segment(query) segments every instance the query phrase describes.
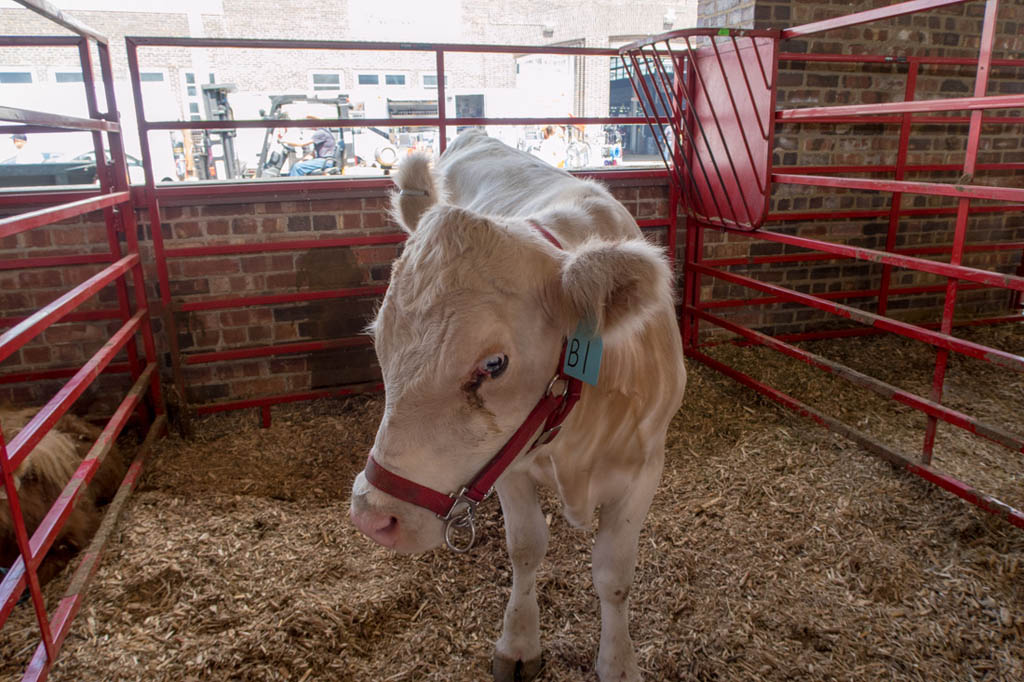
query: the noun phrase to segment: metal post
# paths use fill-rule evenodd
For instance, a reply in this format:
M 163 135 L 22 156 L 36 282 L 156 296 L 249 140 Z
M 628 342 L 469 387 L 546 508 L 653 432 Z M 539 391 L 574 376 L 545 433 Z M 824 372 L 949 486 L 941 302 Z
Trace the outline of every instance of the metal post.
M 974 92 L 974 97 L 984 97 L 987 91 L 999 4 L 997 0 L 987 0 L 983 24 Z M 975 170 L 981 132 L 983 112 L 977 109 L 972 111 L 963 171 L 963 178 L 973 178 Z M 959 265 L 962 260 L 970 207 L 970 198 L 959 199 L 950 264 Z M 949 334 L 952 328 L 959 282 L 956 278 L 949 278 L 947 286 L 940 330 L 943 334 Z M 937 353 L 930 400 L 937 403 L 941 402 L 949 353 L 944 349 L 939 349 Z M 937 427 L 937 418 L 929 415 L 927 423 L 921 459 L 922 463 L 929 464 L 932 458 Z
M 894 172 L 894 179 L 898 181 L 904 181 L 909 140 L 912 124 L 910 113 L 903 113 L 900 125 L 900 133 L 896 168 Z M 885 251 L 892 252 L 895 248 L 901 213 L 902 192 L 893 192 L 891 200 L 888 228 L 885 247 Z M 888 299 L 890 287 L 892 264 L 884 264 L 882 272 L 878 297 L 877 310 L 878 315 L 886 315 L 888 306 Z M 916 83 L 920 65 L 918 61 L 911 61 L 906 79 L 904 101 L 912 101 L 915 95 Z
M 446 102 L 445 69 L 444 50 L 438 49 L 436 52 L 436 71 L 438 100 L 439 146 L 439 154 L 443 154 L 447 146 L 447 123 Z
M 152 158 L 149 142 L 149 127 L 146 119 L 141 88 L 141 80 L 136 43 L 130 38 L 126 38 L 127 56 L 140 139 L 141 151 L 145 174 L 145 192 L 157 271 L 162 314 L 172 367 L 172 375 L 180 404 L 187 414 L 187 398 L 178 342 L 178 335 L 174 307 L 169 288 L 169 277 L 163 239 L 159 202 L 155 190 L 155 178 L 152 168 Z M 140 300 L 145 301 L 144 293 Z M 158 388 L 153 393 L 159 394 Z

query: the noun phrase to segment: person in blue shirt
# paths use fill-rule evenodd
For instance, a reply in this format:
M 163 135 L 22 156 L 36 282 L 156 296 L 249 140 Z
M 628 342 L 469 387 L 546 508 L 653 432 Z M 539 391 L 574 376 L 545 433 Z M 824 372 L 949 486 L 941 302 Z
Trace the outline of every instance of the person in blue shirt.
M 289 171 L 289 176 L 300 176 L 307 175 L 314 171 L 324 169 L 329 161 L 333 159 L 337 143 L 332 133 L 327 128 L 316 128 L 308 141 L 290 142 L 286 140 L 286 143 L 296 147 L 313 146 L 312 158 L 301 161 L 292 165 Z

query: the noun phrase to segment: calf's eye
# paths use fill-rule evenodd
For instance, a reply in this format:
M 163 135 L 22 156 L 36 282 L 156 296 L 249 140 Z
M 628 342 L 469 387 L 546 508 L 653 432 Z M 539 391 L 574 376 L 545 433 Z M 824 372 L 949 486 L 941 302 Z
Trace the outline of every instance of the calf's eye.
M 507 369 L 508 363 L 508 356 L 503 354 L 499 354 L 490 356 L 484 359 L 478 367 L 478 372 L 483 375 L 489 375 L 492 379 L 498 377 Z

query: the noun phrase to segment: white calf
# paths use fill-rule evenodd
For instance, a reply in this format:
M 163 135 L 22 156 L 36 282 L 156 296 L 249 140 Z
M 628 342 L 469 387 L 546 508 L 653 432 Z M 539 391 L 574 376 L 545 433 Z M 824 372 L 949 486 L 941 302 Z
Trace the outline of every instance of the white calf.
M 351 515 L 356 526 L 380 544 L 405 552 L 425 551 L 452 537 L 472 522 L 473 507 L 493 483 L 501 501 L 514 576 L 494 661 L 495 678 L 503 681 L 536 675 L 541 653 L 534 577 L 547 547 L 548 531 L 537 497 L 538 485 L 558 492 L 567 519 L 576 526 L 589 527 L 598 509 L 598 529 L 593 554 L 593 579 L 600 600 L 602 624 L 597 670 L 601 680 L 637 680 L 640 676 L 628 630 L 627 596 L 633 579 L 639 533 L 661 475 L 666 430 L 684 395 L 685 371 L 674 307 L 672 274 L 661 251 L 644 240 L 633 218 L 602 186 L 576 178 L 474 131 L 458 137 L 433 170 L 425 156 L 405 160 L 396 179 L 395 215 L 410 235 L 403 254 L 393 266 L 391 283 L 372 328 L 386 388 L 385 410 L 367 468 L 354 482 Z M 576 408 L 565 418 L 576 382 L 561 372 L 561 356 L 583 350 L 566 341 L 583 321 L 598 333 L 604 344 L 597 386 L 585 385 Z M 564 417 L 558 438 L 537 435 Z

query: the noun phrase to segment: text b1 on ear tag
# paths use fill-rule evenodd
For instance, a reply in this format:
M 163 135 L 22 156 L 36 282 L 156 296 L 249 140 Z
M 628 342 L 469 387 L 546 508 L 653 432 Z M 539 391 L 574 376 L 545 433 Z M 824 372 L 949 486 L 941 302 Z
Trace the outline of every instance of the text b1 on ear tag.
M 597 385 L 603 349 L 603 344 L 600 336 L 596 334 L 593 323 L 586 321 L 581 321 L 572 335 L 568 338 L 562 371 L 565 374 L 581 380 L 593 386 Z

